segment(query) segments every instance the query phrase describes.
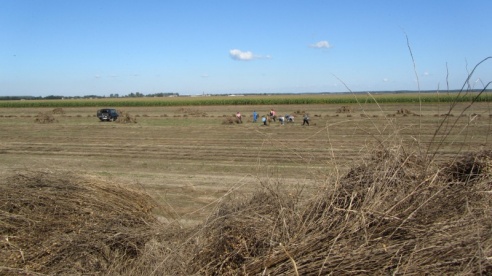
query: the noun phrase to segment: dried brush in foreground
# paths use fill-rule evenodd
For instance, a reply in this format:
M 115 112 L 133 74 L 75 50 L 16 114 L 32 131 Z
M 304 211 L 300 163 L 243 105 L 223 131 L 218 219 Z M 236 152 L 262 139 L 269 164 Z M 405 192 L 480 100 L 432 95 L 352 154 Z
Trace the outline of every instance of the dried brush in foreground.
M 406 153 L 399 147 L 376 153 L 365 163 L 355 167 L 337 181 L 328 182 L 320 193 L 305 199 L 302 194 L 282 189 L 282 183 L 264 184 L 252 195 L 230 194 L 202 225 L 190 229 L 171 224 L 161 225 L 150 211 L 153 206 L 150 197 L 97 179 L 73 174 L 44 172 L 31 172 L 19 173 L 0 179 L 0 273 L 4 275 L 68 274 L 129 275 L 328 275 L 492 275 L 492 151 L 469 153 L 442 164 L 436 164 L 423 157 Z
M 120 271 L 142 255 L 147 242 L 156 236 L 152 226 L 158 223 L 150 211 L 153 206 L 150 197 L 98 179 L 64 172 L 22 172 L 0 179 L 0 275 L 36 275 L 40 274 L 61 275 L 85 275 L 104 274 L 110 271 L 117 272 L 113 264 L 118 262 Z
M 405 153 L 400 149 L 385 151 L 375 156 L 370 162 L 354 168 L 338 182 L 327 184 L 327 190 L 322 192 L 314 199 L 302 204 L 291 200 L 281 190 L 260 191 L 249 200 L 225 203 L 209 221 L 202 226 L 195 239 L 194 252 L 187 261 L 188 273 L 203 275 L 341 275 L 353 274 L 390 275 L 451 275 L 455 274 L 488 275 L 492 274 L 492 198 L 491 151 L 464 155 L 451 164 L 434 164 L 421 157 Z M 481 170 L 470 169 L 462 171 L 462 166 Z

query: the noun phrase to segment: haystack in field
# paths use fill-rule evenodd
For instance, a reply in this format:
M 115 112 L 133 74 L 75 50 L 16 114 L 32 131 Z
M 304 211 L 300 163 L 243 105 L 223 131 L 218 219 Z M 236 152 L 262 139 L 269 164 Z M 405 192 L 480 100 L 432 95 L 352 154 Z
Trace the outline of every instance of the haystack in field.
M 38 123 L 44 124 L 49 123 L 53 123 L 58 122 L 52 114 L 40 112 L 40 113 L 37 114 L 35 118 L 35 122 Z
M 222 120 L 222 124 L 225 125 L 236 124 L 240 124 L 242 123 L 234 114 L 233 116 L 227 117 L 226 117 Z
M 349 106 L 342 106 L 336 110 L 336 113 L 352 113 L 353 111 L 353 107 Z
M 141 256 L 147 242 L 156 234 L 152 232 L 152 225 L 156 223 L 156 218 L 149 212 L 154 205 L 148 196 L 101 180 L 68 173 L 36 172 L 22 172 L 1 178 L 0 187 L 0 274 L 5 275 L 96 275 L 112 274 L 109 272 L 124 271 L 124 264 L 130 264 Z M 120 263 L 119 267 L 114 267 L 114 263 Z
M 223 125 L 227 125 L 234 124 L 235 122 L 234 120 L 236 119 L 233 117 L 225 117 L 227 118 L 223 118 L 222 123 Z
M 401 108 L 397 110 L 396 113 L 396 114 L 403 115 L 409 115 L 414 114 L 413 112 L 409 110 L 404 108 Z
M 257 192 L 252 198 L 225 202 L 195 235 L 194 254 L 187 260 L 188 273 L 202 275 L 344 275 L 351 274 L 386 275 L 402 274 L 409 275 L 490 275 L 492 271 L 492 181 L 491 168 L 492 152 L 488 151 L 466 155 L 451 163 L 438 165 L 418 156 L 406 154 L 400 149 L 377 153 L 372 160 L 353 169 L 338 182 L 327 184 L 326 190 L 313 199 L 303 203 L 281 191 L 269 188 Z
M 52 111 L 52 114 L 61 114 L 61 115 L 65 114 L 65 112 L 63 108 L 59 107 L 58 108 L 54 108 Z
M 137 123 L 137 121 L 136 117 L 131 115 L 130 113 L 123 111 L 118 110 L 118 113 L 119 115 L 115 122 L 120 123 Z

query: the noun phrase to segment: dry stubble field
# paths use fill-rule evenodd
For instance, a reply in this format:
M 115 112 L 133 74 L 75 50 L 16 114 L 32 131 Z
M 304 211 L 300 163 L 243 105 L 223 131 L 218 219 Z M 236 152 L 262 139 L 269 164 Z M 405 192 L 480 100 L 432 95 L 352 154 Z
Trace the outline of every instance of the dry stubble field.
M 52 113 L 52 108 L 0 108 L 0 169 L 2 173 L 27 170 L 66 170 L 105 178 L 146 191 L 161 204 L 160 215 L 164 218 L 176 218 L 186 224 L 194 224 L 203 220 L 221 197 L 232 190 L 253 191 L 261 181 L 277 181 L 285 185 L 300 185 L 307 189 L 321 189 L 327 176 L 342 174 L 378 149 L 403 146 L 408 151 L 421 151 L 438 152 L 435 159 L 447 158 L 457 153 L 491 148 L 491 107 L 489 103 L 475 103 L 470 108 L 466 102 L 452 109 L 449 116 L 444 116 L 449 110 L 449 104 L 416 104 L 350 105 L 351 113 L 336 113 L 341 105 L 216 106 L 160 107 L 141 107 L 121 108 L 137 119 L 137 123 L 123 124 L 112 122 L 100 122 L 95 116 L 96 108 L 63 108 L 64 114 L 53 114 L 57 121 L 49 124 L 34 123 L 38 112 Z M 295 122 L 283 126 L 273 122 L 268 126 L 252 123 L 251 114 L 254 109 L 261 115 L 265 114 L 273 107 L 280 114 L 309 112 L 311 119 L 311 126 L 302 126 L 302 115 L 298 114 Z M 238 111 L 247 116 L 243 124 L 223 124 L 225 120 Z

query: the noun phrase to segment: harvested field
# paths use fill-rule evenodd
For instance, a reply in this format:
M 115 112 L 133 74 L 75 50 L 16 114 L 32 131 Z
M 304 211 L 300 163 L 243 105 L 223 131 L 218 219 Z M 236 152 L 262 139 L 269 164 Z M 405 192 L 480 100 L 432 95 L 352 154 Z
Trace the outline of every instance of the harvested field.
M 449 105 L 413 105 L 409 104 L 355 105 L 349 107 L 358 117 L 336 112 L 340 105 L 287 105 L 274 107 L 279 114 L 295 114 L 299 110 L 311 113 L 312 125 L 303 127 L 299 121 L 282 126 L 273 122 L 268 127 L 252 122 L 250 114 L 255 109 L 262 116 L 270 110 L 270 106 L 203 106 L 191 108 L 173 107 L 124 108 L 138 121 L 128 124 L 98 121 L 92 108 L 63 108 L 64 114 L 53 114 L 56 124 L 36 124 L 33 119 L 39 112 L 52 113 L 50 109 L 36 108 L 0 109 L 0 164 L 2 197 L 1 251 L 0 272 L 9 275 L 36 273 L 152 275 L 265 274 L 337 274 L 487 274 L 491 271 L 490 210 L 490 147 L 491 119 L 489 103 L 478 103 L 469 108 L 464 103 L 449 112 Z M 224 119 L 239 111 L 245 116 L 242 124 L 223 124 Z M 96 231 L 94 245 L 76 231 Z M 55 235 L 38 235 L 41 240 L 32 239 L 37 230 Z M 397 110 L 408 110 L 417 115 L 398 114 Z M 25 187 L 16 194 L 13 187 Z M 97 230 L 94 225 L 104 227 L 107 231 Z

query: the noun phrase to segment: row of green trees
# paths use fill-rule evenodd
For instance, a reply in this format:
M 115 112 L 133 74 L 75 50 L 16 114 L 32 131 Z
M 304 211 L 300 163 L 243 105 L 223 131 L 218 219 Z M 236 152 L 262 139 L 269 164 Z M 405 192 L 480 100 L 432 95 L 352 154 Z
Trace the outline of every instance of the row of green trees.
M 48 95 L 44 97 L 40 96 L 37 97 L 33 96 L 0 96 L 0 101 L 5 101 L 26 100 L 47 100 L 70 99 L 103 99 L 108 97 L 104 96 L 96 95 L 70 96 Z M 179 93 L 169 92 L 163 93 L 165 92 L 149 94 L 145 94 L 138 92 L 133 92 L 126 95 L 121 96 L 117 93 L 113 94 L 110 94 L 108 98 L 129 98 L 152 97 L 175 97 L 179 96 Z

